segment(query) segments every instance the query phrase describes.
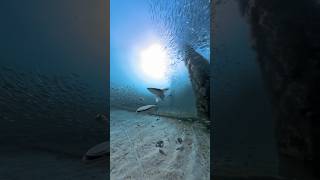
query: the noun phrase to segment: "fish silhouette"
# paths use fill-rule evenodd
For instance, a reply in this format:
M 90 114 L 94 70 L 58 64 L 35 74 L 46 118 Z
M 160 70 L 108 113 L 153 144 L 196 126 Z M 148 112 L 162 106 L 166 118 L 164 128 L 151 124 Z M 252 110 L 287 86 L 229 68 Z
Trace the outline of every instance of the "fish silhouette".
M 160 98 L 162 100 L 164 100 L 165 96 L 165 92 L 169 90 L 169 88 L 160 89 L 158 88 L 147 88 L 152 94 L 156 96 L 156 102 L 159 102 Z
M 110 145 L 109 141 L 105 141 L 105 142 L 99 144 L 89 149 L 86 153 L 83 158 L 83 161 L 87 163 L 92 161 L 93 160 L 99 160 L 105 158 L 108 153 L 110 153 Z
M 136 112 L 139 112 L 146 111 L 155 107 L 157 106 L 155 105 L 144 105 L 146 106 L 142 106 L 137 109 Z

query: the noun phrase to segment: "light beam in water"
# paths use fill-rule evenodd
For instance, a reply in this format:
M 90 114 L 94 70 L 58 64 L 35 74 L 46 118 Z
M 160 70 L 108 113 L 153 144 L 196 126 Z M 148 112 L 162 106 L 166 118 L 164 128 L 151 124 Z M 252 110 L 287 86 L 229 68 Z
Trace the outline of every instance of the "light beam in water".
M 149 78 L 156 80 L 164 80 L 168 71 L 169 60 L 168 59 L 167 52 L 158 44 L 153 44 L 141 52 L 140 57 L 140 67 L 143 73 Z

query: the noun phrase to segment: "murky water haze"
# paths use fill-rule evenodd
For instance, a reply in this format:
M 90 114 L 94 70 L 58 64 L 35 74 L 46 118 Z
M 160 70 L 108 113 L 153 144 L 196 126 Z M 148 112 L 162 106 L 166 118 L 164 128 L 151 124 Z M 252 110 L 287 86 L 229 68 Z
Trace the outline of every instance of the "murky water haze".
M 105 22 L 107 17 L 103 15 L 104 9 L 100 7 L 102 1 L 91 2 L 83 0 L 81 1 L 66 1 L 45 2 L 41 1 L 23 2 L 13 1 L 0 3 L 1 24 L 0 35 L 0 121 L 0 141 L 2 146 L 6 145 L 14 147 L 21 146 L 28 148 L 32 147 L 74 154 L 80 157 L 90 147 L 107 139 L 106 124 L 94 120 L 97 113 L 107 114 L 108 108 L 108 86 L 106 54 L 106 29 Z
M 213 81 L 214 86 L 213 89 L 214 116 L 215 128 L 214 147 L 215 161 L 217 165 L 217 171 L 222 173 L 228 169 L 238 169 L 239 173 L 248 173 L 264 175 L 271 175 L 277 173 L 277 158 L 273 114 L 270 100 L 270 96 L 267 91 L 264 80 L 261 73 L 260 67 L 256 59 L 256 55 L 251 43 L 250 25 L 245 18 L 241 16 L 239 5 L 237 1 L 218 1 L 216 5 L 215 30 L 216 37 L 214 37 L 215 51 L 215 61 L 212 65 Z

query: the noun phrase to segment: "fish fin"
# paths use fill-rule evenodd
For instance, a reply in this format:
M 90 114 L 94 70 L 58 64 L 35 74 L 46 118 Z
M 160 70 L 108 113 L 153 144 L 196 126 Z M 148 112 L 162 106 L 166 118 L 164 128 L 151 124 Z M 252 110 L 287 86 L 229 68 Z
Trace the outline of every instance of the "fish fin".
M 163 93 L 159 96 L 161 100 L 164 100 L 165 96 L 165 94 Z
M 160 97 L 163 101 L 165 97 L 165 92 L 169 90 L 169 88 L 166 88 L 162 89 L 162 95 L 161 93 Z

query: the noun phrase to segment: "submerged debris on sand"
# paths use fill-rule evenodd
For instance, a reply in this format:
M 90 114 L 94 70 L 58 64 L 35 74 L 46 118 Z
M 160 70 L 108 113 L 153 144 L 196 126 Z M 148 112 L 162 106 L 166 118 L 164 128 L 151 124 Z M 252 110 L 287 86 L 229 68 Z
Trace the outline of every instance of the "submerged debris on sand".
M 159 153 L 163 154 L 161 155 L 166 155 L 166 153 L 161 149 L 159 149 Z
M 112 130 L 110 133 L 111 146 L 110 161 L 110 179 L 128 179 L 129 176 L 132 179 L 200 179 L 193 176 L 194 173 L 201 179 L 205 180 L 210 179 L 210 150 L 210 136 L 208 132 L 200 128 L 195 131 L 192 130 L 194 124 L 186 122 L 177 123 L 175 118 L 161 117 L 161 121 L 157 121 L 153 115 L 145 114 L 139 114 L 125 110 L 114 109 L 110 111 L 110 129 Z M 136 124 L 145 124 L 136 129 Z M 179 144 L 177 140 L 180 137 L 183 143 Z M 189 146 L 188 144 L 194 142 L 194 146 Z M 188 131 L 191 134 L 187 135 Z
M 161 140 L 156 143 L 156 147 L 158 147 L 162 148 L 164 146 L 164 142 Z
M 147 111 L 148 110 L 156 107 L 156 105 L 147 105 L 139 107 L 136 111 L 137 112 Z

